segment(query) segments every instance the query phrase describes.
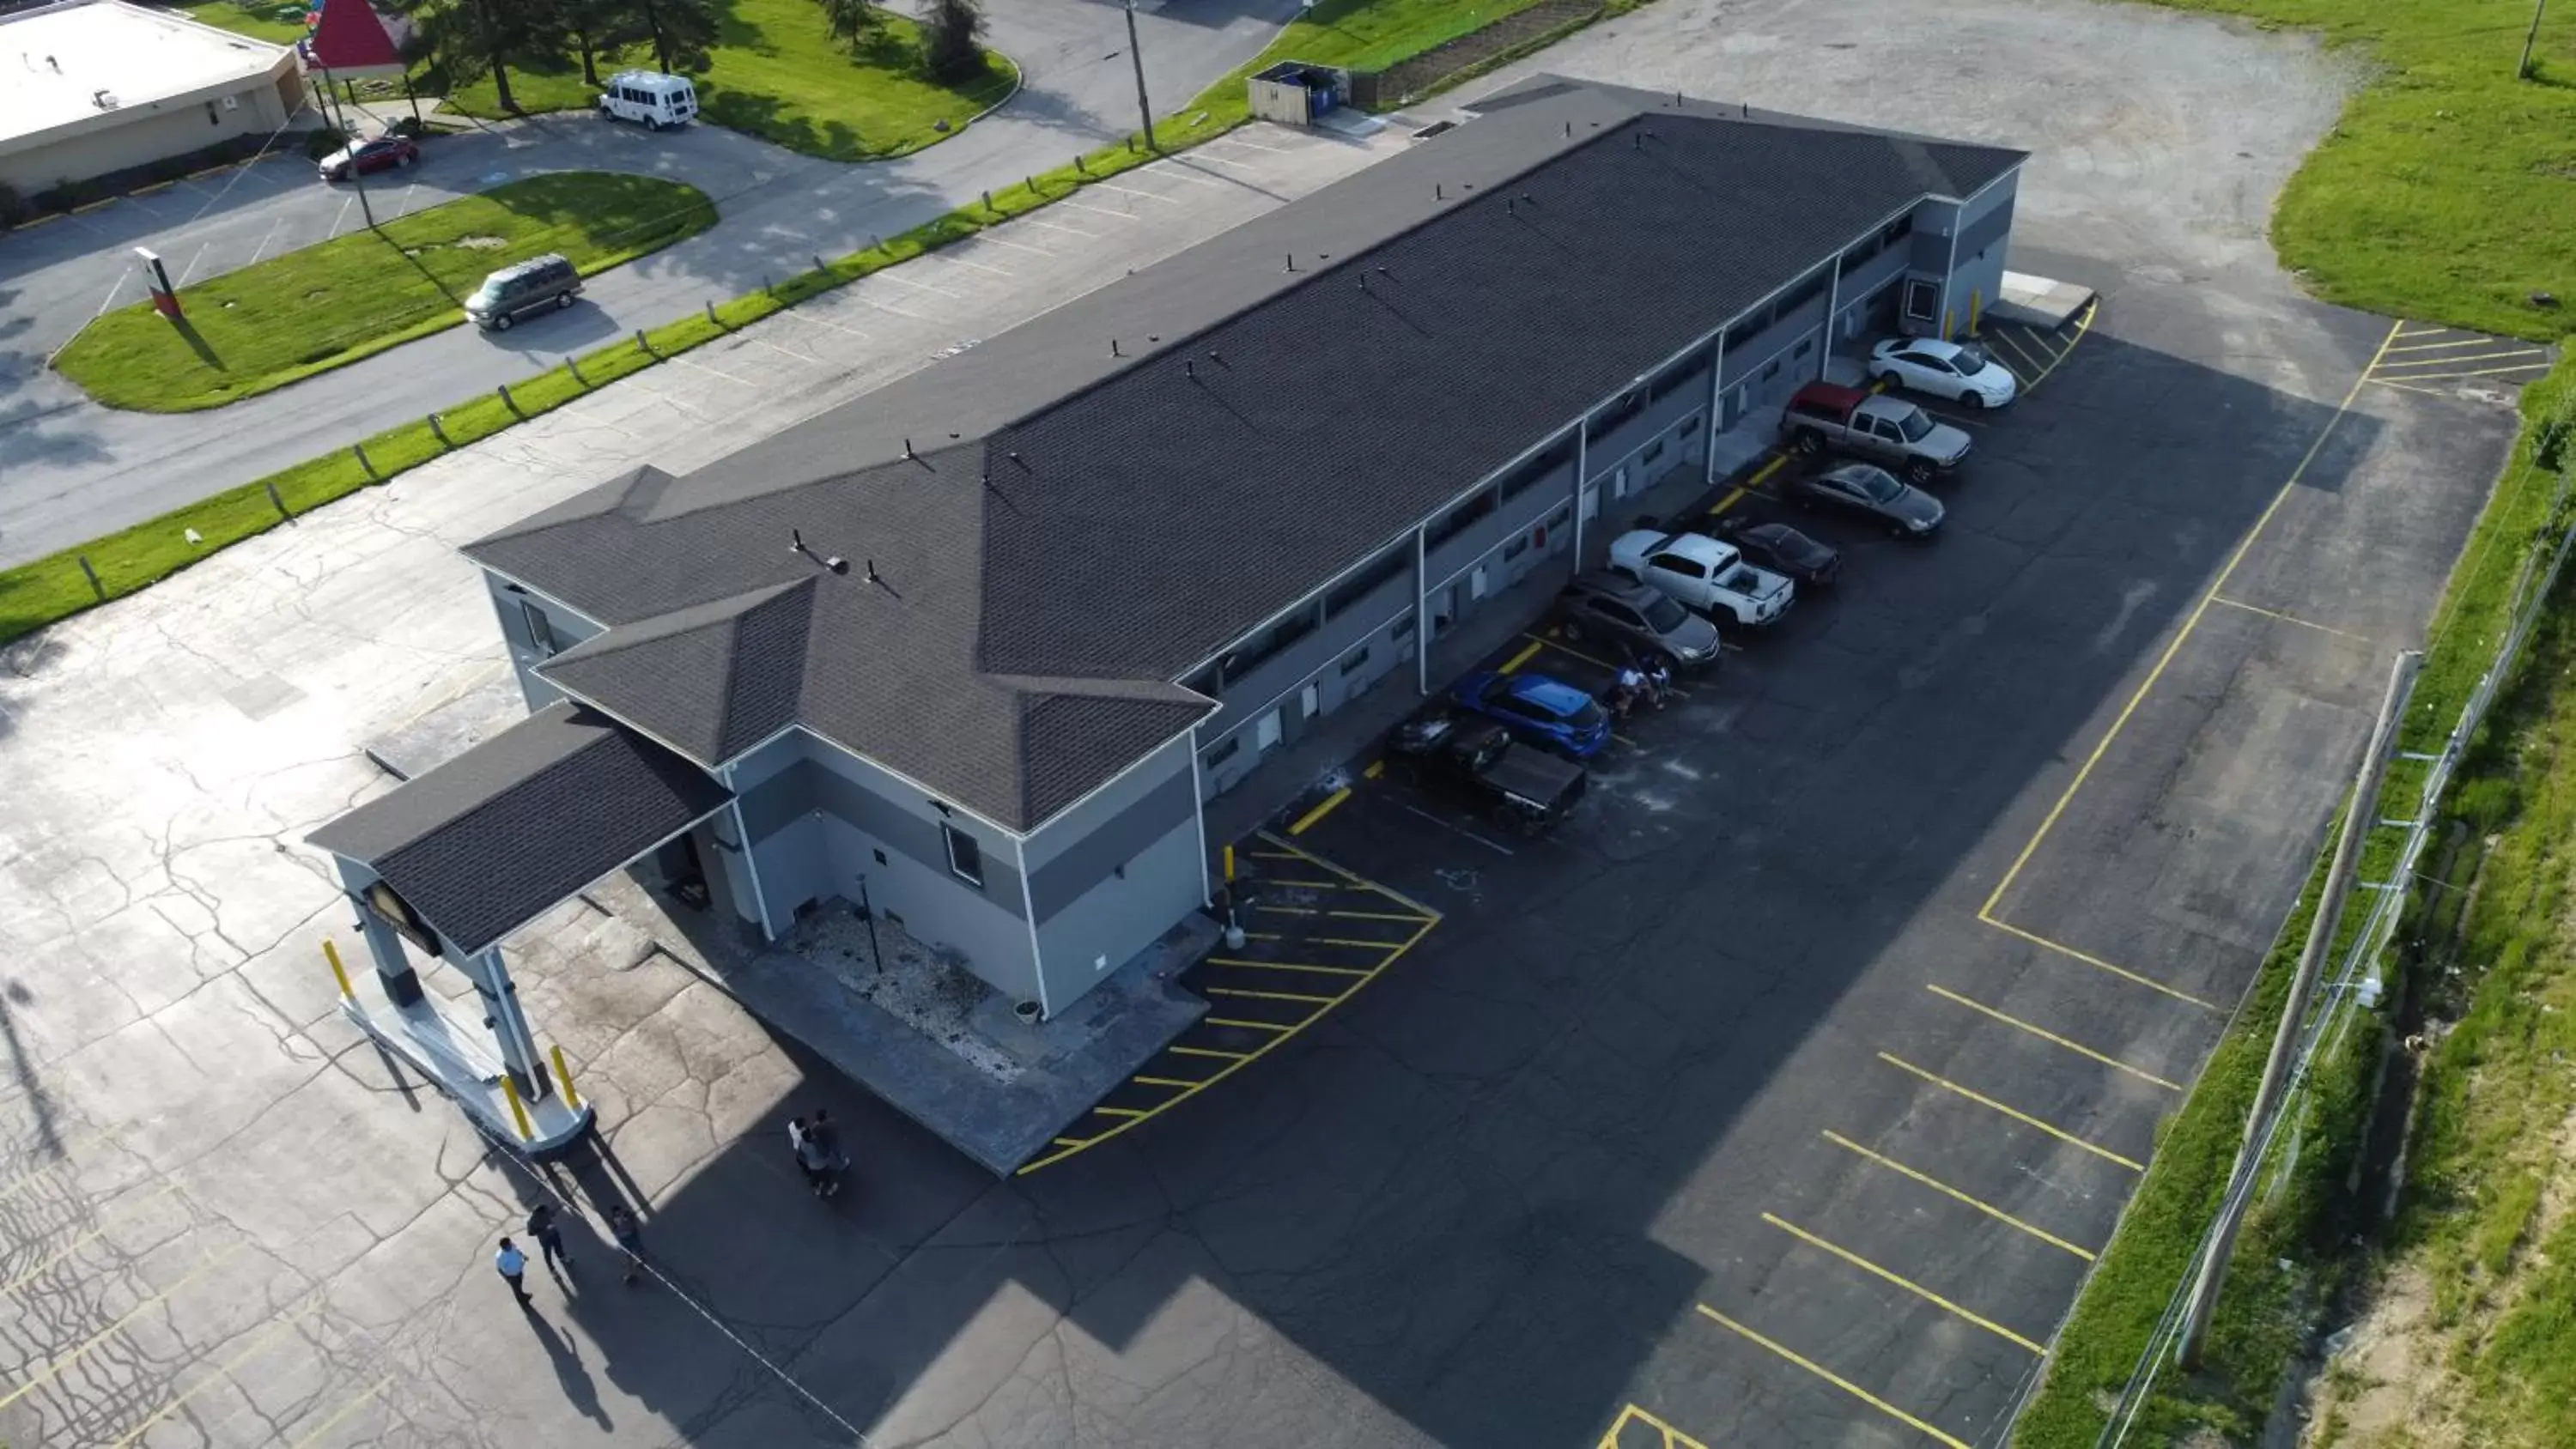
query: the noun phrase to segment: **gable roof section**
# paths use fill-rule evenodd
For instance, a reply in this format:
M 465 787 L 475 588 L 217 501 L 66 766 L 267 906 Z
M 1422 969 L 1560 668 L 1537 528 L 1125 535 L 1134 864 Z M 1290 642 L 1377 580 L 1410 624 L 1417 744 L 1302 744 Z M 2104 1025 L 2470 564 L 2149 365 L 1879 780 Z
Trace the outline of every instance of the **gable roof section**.
M 593 710 L 560 701 L 450 761 L 345 814 L 308 837 L 310 843 L 374 870 L 431 926 L 460 950 L 471 955 L 724 805 L 731 794 L 694 766 Z
M 1523 449 L 1927 195 L 1964 197 L 2020 164 L 2020 154 L 1546 79 L 1496 100 L 1468 124 L 680 479 L 645 468 L 468 547 L 476 559 L 607 624 L 610 632 L 547 665 L 550 677 L 712 765 L 752 737 L 742 680 L 806 727 L 1012 829 L 1029 830 L 1209 708 L 1170 683 L 1509 461 Z M 786 606 L 773 589 L 807 583 L 803 671 L 791 692 L 752 613 Z M 787 548 L 791 530 L 852 566 L 837 577 Z

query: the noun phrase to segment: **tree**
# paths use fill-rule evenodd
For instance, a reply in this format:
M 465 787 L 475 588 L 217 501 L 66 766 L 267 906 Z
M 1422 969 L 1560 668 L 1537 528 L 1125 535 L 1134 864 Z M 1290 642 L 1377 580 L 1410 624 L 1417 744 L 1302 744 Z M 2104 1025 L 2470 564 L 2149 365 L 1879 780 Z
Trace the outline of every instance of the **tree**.
M 924 67 L 933 79 L 945 82 L 972 77 L 984 69 L 987 62 L 978 41 L 985 23 L 975 0 L 932 0 L 922 20 Z
M 611 54 L 645 35 L 640 7 L 632 0 L 552 0 L 550 18 L 564 48 L 578 54 L 585 82 L 595 88 L 602 84 L 595 65 L 598 55 Z
M 654 47 L 658 70 L 671 74 L 704 72 L 709 66 L 711 49 L 719 33 L 718 0 L 630 0 L 630 12 Z
M 884 15 L 868 0 L 817 0 L 825 15 L 827 29 L 833 37 L 844 42 L 855 56 L 882 34 Z
M 544 7 L 521 4 L 514 0 L 410 0 L 398 10 L 411 18 L 451 89 L 490 75 L 499 105 L 503 110 L 517 110 L 509 84 L 508 65 L 551 53 L 556 38 Z

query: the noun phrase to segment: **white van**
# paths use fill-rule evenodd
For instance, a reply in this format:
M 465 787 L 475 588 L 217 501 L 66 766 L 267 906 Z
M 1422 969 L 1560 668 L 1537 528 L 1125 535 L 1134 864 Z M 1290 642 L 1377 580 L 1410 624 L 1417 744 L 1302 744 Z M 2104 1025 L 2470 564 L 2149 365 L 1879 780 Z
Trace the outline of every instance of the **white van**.
M 685 77 L 649 71 L 625 71 L 612 76 L 596 104 L 605 117 L 641 123 L 654 130 L 685 124 L 697 114 L 697 99 L 692 81 Z

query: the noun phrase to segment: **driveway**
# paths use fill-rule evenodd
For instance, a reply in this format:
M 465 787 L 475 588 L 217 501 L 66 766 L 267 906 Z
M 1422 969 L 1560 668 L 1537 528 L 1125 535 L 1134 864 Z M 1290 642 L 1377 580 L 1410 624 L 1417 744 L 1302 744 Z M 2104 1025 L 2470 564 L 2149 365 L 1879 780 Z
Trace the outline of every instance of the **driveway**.
M 431 145 L 415 170 L 369 183 L 370 200 L 391 216 L 527 175 L 570 169 L 619 169 L 691 182 L 716 199 L 721 220 L 705 233 L 589 282 L 583 305 L 497 339 L 462 326 L 259 398 L 196 414 L 154 415 L 100 408 L 42 363 L 101 309 L 140 298 L 131 248 L 150 246 L 185 284 L 361 226 L 354 189 L 323 187 L 300 157 L 281 158 L 0 238 L 0 567 L 16 563 L 128 526 L 558 365 L 563 357 L 674 318 L 907 229 L 1129 132 L 1136 119 L 1135 83 L 1121 8 L 1101 0 L 1001 0 L 987 6 L 989 42 L 1021 63 L 1025 84 L 1008 105 L 953 138 L 903 159 L 855 166 L 824 162 L 710 126 L 658 136 L 573 113 L 506 123 Z M 1170 0 L 1137 18 L 1150 91 L 1161 108 L 1175 106 L 1260 49 L 1294 7 L 1288 0 Z
M 2085 1268 L 2307 865 L 2392 649 L 2415 639 L 2512 426 L 2501 392 L 2385 370 L 2391 322 L 2310 305 L 2269 269 L 2258 238 L 2271 190 L 2331 120 L 2336 84 L 2306 44 L 2144 10 L 2009 0 L 1827 8 L 1768 1 L 1651 6 L 1548 56 L 1550 66 L 1661 88 L 1741 79 L 1749 100 L 2031 145 L 2019 265 L 2099 286 L 2106 303 L 2084 339 L 2017 337 L 2058 361 L 2017 410 L 1989 419 L 1944 537 L 1919 551 L 1855 538 L 1843 598 L 1810 602 L 1672 709 L 1639 721 L 1562 838 L 1501 853 L 1421 820 L 1373 781 L 1296 839 L 1325 875 L 1440 917 L 1400 955 L 1355 931 L 1310 962 L 1372 983 L 1294 1040 L 1147 1124 L 1026 1178 L 984 1180 L 680 970 L 575 905 L 515 943 L 538 1034 L 563 1042 L 602 1110 L 604 1144 L 547 1182 L 489 1150 L 339 1022 L 317 948 L 347 917 L 302 834 L 383 785 L 363 742 L 505 668 L 485 594 L 453 546 L 641 460 L 684 470 L 919 365 L 944 339 L 982 336 L 1403 145 L 1254 129 L 1143 173 L 1098 216 L 1043 214 L 747 330 L 21 643 L 0 667 L 0 996 L 1 1438 L 32 1443 L 279 1444 L 1129 1445 L 1991 1446 Z M 524 1320 L 487 1275 L 491 1239 L 552 1193 L 641 1203 L 661 1277 L 628 1290 L 585 1261 Z M 780 1119 L 820 1104 L 849 1123 L 855 1190 L 820 1204 L 786 1175 Z M 1951 69 L 1898 97 L 1874 79 L 1931 56 Z M 2178 147 L 2171 168 L 2124 140 L 2135 133 Z

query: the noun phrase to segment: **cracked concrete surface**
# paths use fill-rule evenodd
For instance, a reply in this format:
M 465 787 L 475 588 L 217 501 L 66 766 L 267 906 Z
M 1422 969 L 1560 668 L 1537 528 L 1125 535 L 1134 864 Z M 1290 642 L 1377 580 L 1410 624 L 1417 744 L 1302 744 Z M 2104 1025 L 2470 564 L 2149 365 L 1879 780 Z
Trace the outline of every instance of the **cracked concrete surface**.
M 1641 732 L 1561 842 L 1498 859 L 1408 822 L 1394 797 L 1365 788 L 1315 832 L 1319 849 L 1444 908 L 1443 926 L 1352 1007 L 1199 1102 L 1038 1175 L 997 1184 L 868 1101 L 693 976 L 569 906 L 541 928 L 561 948 L 522 982 L 541 1038 L 564 1043 L 608 1127 L 600 1145 L 539 1176 L 514 1165 L 342 1023 L 316 947 L 347 922 L 302 833 L 383 784 L 356 744 L 488 681 L 501 659 L 486 601 L 451 546 L 639 460 L 684 469 L 1271 203 L 1217 171 L 1293 195 L 1367 161 L 1370 146 L 1261 131 L 1147 177 L 1186 200 L 1069 231 L 1023 226 L 921 266 L 934 291 L 870 282 L 346 502 L 7 652 L 0 681 L 0 1439 L 33 1444 L 513 1446 L 532 1443 L 1235 1446 L 1580 1445 L 1634 1402 L 1711 1444 L 1901 1444 L 1908 1431 L 1693 1312 L 1707 1302 L 1958 1434 L 1990 1442 L 2030 1362 L 2007 1342 L 1806 1249 L 1761 1220 L 1769 1211 L 2044 1336 L 2083 1264 L 1819 1138 L 1829 1128 L 2089 1244 L 2129 1190 L 2116 1170 L 1885 1066 L 1891 1052 L 2130 1151 L 2148 1151 L 2162 1099 L 1991 1024 L 1939 1014 L 1927 979 L 2185 1076 L 2214 1028 L 1977 923 L 1974 910 L 2349 386 L 2387 324 L 2299 302 L 2260 254 L 2267 197 L 2330 117 L 2337 84 L 2304 44 L 2138 9 L 1837 7 L 1665 0 L 1549 53 L 1551 67 L 2035 146 L 2016 265 L 2101 286 L 2104 318 L 2059 375 L 1984 434 L 1949 535 L 1925 551 L 1856 546 L 1843 589 Z M 2258 615 L 2209 615 L 2006 907 L 2013 920 L 2223 995 L 2298 882 L 2384 662 Z M 2234 579 L 2248 601 L 2394 645 L 2414 636 L 2510 421 L 2491 405 L 2368 392 Z M 570 1288 L 536 1274 L 529 1320 L 490 1277 L 491 1241 L 544 1192 L 642 1205 L 657 1280 L 622 1288 L 586 1227 Z M 856 1168 L 839 1198 L 804 1193 L 778 1124 L 817 1105 L 840 1117 Z M 1928 115 L 1875 84 L 1902 55 Z

